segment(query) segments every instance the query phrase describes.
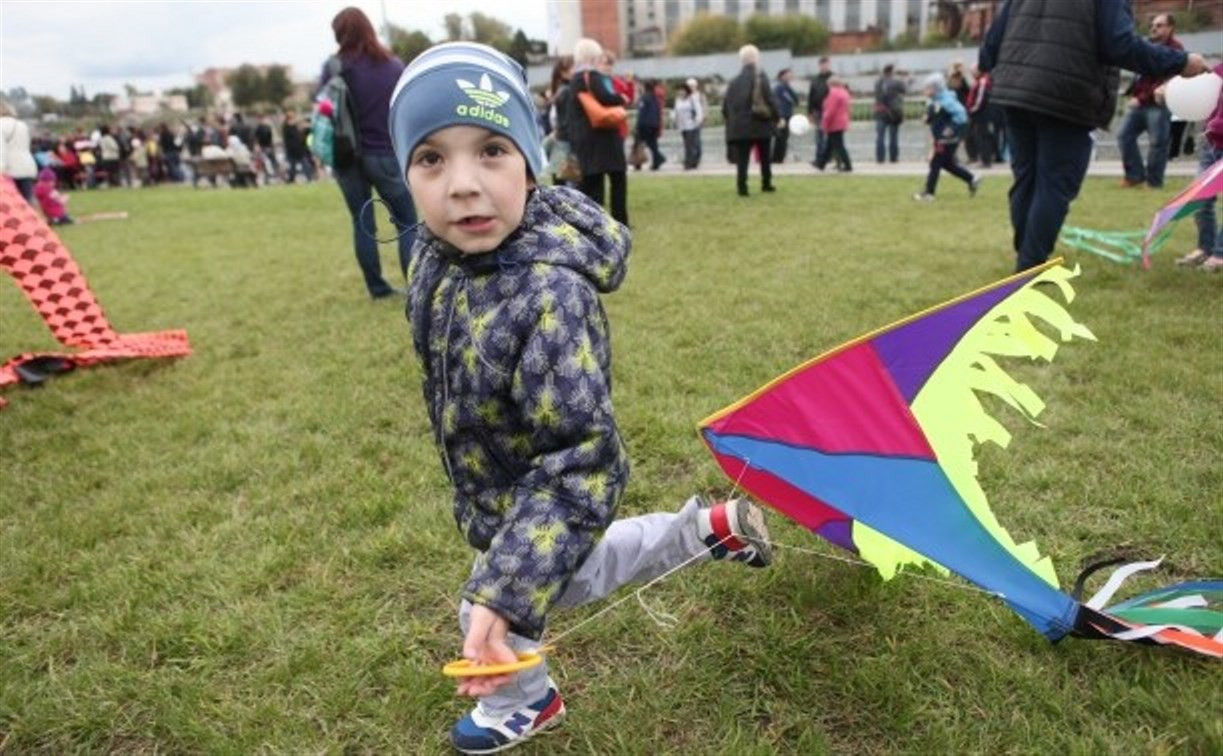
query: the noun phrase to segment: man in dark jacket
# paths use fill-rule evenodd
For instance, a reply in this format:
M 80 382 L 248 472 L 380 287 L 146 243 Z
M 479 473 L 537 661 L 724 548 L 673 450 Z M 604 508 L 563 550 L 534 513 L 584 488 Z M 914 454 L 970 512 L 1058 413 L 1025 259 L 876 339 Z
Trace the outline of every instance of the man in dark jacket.
M 1142 75 L 1135 79 L 1129 90 L 1128 108 L 1118 135 L 1118 143 L 1121 150 L 1125 174 L 1122 186 L 1133 187 L 1146 183 L 1152 188 L 1162 188 L 1169 151 L 1168 147 L 1171 128 L 1171 114 L 1155 91 L 1171 77 Z M 1183 45 L 1174 37 L 1174 22 L 1171 13 L 1156 14 L 1151 20 L 1149 38 L 1150 42 L 1183 51 Z M 1145 131 L 1148 135 L 1149 143 L 1148 158 L 1145 167 L 1137 138 Z
M 979 69 L 992 74 L 994 102 L 1005 109 L 1012 154 L 1013 185 L 1009 194 L 1018 272 L 1044 263 L 1052 252 L 1070 204 L 1079 191 L 1090 161 L 1093 128 L 1107 128 L 1115 109 L 1119 66 L 1152 75 L 1197 75 L 1207 70 L 1203 57 L 1145 41 L 1134 32 L 1134 23 L 1126 0 L 1069 3 L 1064 0 L 1009 0 L 995 19 L 980 50 Z
M 314 181 L 314 161 L 307 147 L 305 136 L 301 125 L 293 111 L 286 112 L 282 130 L 282 138 L 287 172 L 286 182 L 290 184 L 294 183 L 299 167 L 305 177 L 307 182 Z
M 876 128 L 876 163 L 883 163 L 886 159 L 893 163 L 898 162 L 899 149 L 898 140 L 899 128 L 904 116 L 905 83 L 894 76 L 894 65 L 889 63 L 884 68 L 874 87 L 874 113 Z
M 280 172 L 279 162 L 276 155 L 274 143 L 274 133 L 270 118 L 266 115 L 261 115 L 253 132 L 255 141 L 267 164 L 267 177 L 269 181 L 272 177 L 279 178 Z
M 798 103 L 798 95 L 790 85 L 792 74 L 791 69 L 785 68 L 777 74 L 777 82 L 773 88 L 773 93 L 780 110 L 780 120 L 777 127 L 773 143 L 772 162 L 777 163 L 784 163 L 787 152 L 789 133 L 789 121 Z
M 828 94 L 829 88 L 828 82 L 832 75 L 830 60 L 826 57 L 821 57 L 819 61 L 819 72 L 811 81 L 808 92 L 808 117 L 812 123 L 815 136 L 815 159 L 811 161 L 814 166 L 817 162 L 818 156 L 824 152 L 826 136 L 822 128 L 822 110 L 824 101 Z
M 737 187 L 739 196 L 748 196 L 747 175 L 748 162 L 754 150 L 760 159 L 763 192 L 776 191 L 772 184 L 770 143 L 774 125 L 778 120 L 780 111 L 769 86 L 767 76 L 759 70 L 759 50 L 753 45 L 745 45 L 738 51 L 743 68 L 729 84 L 722 107 L 725 123 L 728 152 L 733 155 L 737 168 Z

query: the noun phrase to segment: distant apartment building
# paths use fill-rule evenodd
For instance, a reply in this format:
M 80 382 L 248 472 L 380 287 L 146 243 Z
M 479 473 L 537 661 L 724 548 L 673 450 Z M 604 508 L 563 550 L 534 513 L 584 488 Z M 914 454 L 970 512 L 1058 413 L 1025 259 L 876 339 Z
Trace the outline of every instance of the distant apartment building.
M 934 31 L 948 38 L 980 39 L 1002 4 L 1002 0 L 547 0 L 551 17 L 550 52 L 555 55 L 572 50 L 574 41 L 583 36 L 594 38 L 606 48 L 625 56 L 650 56 L 663 54 L 672 35 L 695 16 L 704 13 L 730 16 L 742 22 L 753 15 L 777 16 L 795 14 L 815 18 L 833 33 L 830 52 L 849 52 L 906 36 L 921 40 Z M 1223 0 L 1132 0 L 1132 7 L 1141 28 L 1153 13 L 1170 12 L 1194 17 L 1208 28 L 1223 29 Z
M 756 14 L 772 16 L 795 14 L 816 18 L 834 34 L 875 33 L 882 39 L 894 39 L 908 32 L 919 38 L 925 37 L 929 25 L 936 16 L 938 3 L 930 0 L 576 0 L 548 0 L 553 38 L 550 42 L 553 52 L 569 51 L 578 37 L 587 36 L 597 40 L 607 48 L 618 53 L 637 56 L 663 54 L 673 33 L 697 15 L 704 13 L 730 16 L 742 21 Z

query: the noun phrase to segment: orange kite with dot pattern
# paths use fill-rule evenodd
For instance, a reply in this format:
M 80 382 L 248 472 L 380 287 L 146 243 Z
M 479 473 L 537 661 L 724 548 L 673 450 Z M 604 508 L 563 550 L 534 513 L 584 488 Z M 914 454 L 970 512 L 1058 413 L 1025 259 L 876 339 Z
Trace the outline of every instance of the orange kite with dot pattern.
M 0 266 L 13 277 L 58 341 L 81 351 L 69 353 L 24 353 L 0 364 L 0 390 L 15 383 L 40 384 L 47 376 L 107 361 L 134 358 L 181 357 L 192 353 L 185 330 L 124 334 L 116 332 L 109 323 L 99 303 L 69 251 L 46 223 L 22 197 L 10 180 L 0 178 Z M 0 407 L 7 403 L 0 397 Z

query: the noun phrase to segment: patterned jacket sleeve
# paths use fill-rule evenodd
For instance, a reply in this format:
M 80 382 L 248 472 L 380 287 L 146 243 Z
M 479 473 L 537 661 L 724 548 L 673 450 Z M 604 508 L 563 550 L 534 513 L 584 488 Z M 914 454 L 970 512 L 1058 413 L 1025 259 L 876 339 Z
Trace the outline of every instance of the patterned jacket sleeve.
M 589 283 L 570 271 L 555 268 L 549 285 L 536 294 L 537 318 L 533 331 L 527 339 L 512 384 L 513 399 L 539 453 L 531 458 L 529 469 L 517 481 L 512 504 L 502 527 L 483 554 L 464 590 L 464 598 L 495 610 L 509 621 L 514 632 L 535 639 L 542 633 L 546 614 L 613 518 L 628 477 L 628 463 L 612 413 L 607 322 L 597 295 Z

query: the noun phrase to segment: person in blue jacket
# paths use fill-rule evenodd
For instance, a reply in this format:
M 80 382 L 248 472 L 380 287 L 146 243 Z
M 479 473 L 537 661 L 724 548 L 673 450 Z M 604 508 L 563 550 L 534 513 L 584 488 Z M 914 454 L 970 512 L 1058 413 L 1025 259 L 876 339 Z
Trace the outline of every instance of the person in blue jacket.
M 1137 34 L 1128 1 L 1102 0 L 1071 2 L 1064 0 L 1008 0 L 995 18 L 979 51 L 979 68 L 992 76 L 994 102 L 1005 110 L 1014 182 L 1009 194 L 1017 272 L 1043 264 L 1051 254 L 1070 205 L 1079 192 L 1089 164 L 1092 147 L 1091 130 L 1108 127 L 1115 112 L 1121 67 L 1151 76 L 1198 75 L 1208 70 L 1202 56 L 1151 43 Z
M 913 196 L 917 201 L 933 201 L 940 172 L 944 170 L 967 183 L 970 196 L 975 196 L 982 179 L 959 165 L 956 159 L 956 151 L 967 130 L 968 124 L 968 114 L 955 93 L 947 87 L 942 74 L 937 72 L 928 76 L 924 83 L 924 90 L 928 100 L 925 118 L 931 132 L 932 148 L 927 178 L 924 191 Z
M 635 130 L 635 137 L 649 149 L 651 156 L 651 170 L 658 170 L 666 160 L 665 156 L 660 152 L 658 142 L 662 128 L 662 109 L 661 98 L 658 92 L 658 82 L 654 80 L 646 80 L 643 84 L 640 95 Z
M 772 163 L 784 163 L 788 151 L 789 121 L 794 113 L 799 101 L 799 97 L 790 83 L 793 76 L 792 69 L 784 68 L 777 75 L 773 91 L 774 99 L 778 105 L 779 117 L 773 141 Z

